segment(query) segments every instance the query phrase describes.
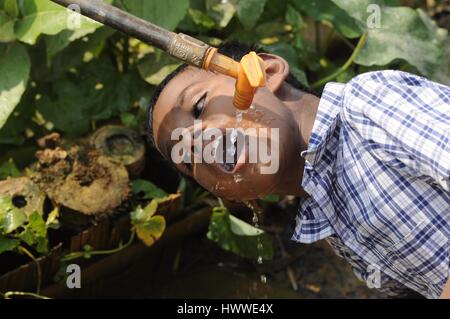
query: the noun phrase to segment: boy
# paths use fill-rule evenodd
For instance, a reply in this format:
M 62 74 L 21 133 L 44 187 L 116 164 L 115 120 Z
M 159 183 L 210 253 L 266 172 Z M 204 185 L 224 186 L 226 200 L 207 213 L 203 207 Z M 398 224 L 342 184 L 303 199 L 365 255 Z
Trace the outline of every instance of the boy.
M 260 53 L 266 67 L 267 85 L 256 93 L 251 110 L 237 115 L 232 103 L 235 82 L 232 78 L 183 65 L 166 78 L 156 90 L 150 107 L 148 120 L 150 141 L 167 160 L 173 163 L 180 172 L 191 177 L 215 195 L 232 200 L 247 200 L 261 198 L 269 194 L 296 195 L 302 198 L 293 240 L 307 244 L 325 238 L 338 254 L 349 262 L 357 276 L 390 295 L 397 296 L 412 290 L 428 298 L 449 297 L 450 177 L 450 88 L 404 72 L 382 71 L 360 75 L 347 84 L 328 83 L 320 99 L 290 76 L 288 63 L 278 56 Z M 249 52 L 249 48 L 234 44 L 223 46 L 219 51 L 237 60 Z M 270 149 L 270 154 L 260 151 Z

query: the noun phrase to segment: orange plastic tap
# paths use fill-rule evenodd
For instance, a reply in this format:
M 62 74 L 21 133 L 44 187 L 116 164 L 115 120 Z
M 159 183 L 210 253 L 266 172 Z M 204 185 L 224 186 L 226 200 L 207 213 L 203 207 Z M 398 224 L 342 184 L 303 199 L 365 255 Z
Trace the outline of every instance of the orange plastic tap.
M 258 88 L 266 85 L 266 75 L 264 61 L 253 51 L 243 57 L 239 63 L 232 59 L 217 52 L 217 48 L 211 48 L 205 61 L 203 67 L 206 70 L 214 71 L 236 78 L 236 88 L 233 103 L 236 108 L 240 110 L 246 110 L 251 106 L 255 94 Z

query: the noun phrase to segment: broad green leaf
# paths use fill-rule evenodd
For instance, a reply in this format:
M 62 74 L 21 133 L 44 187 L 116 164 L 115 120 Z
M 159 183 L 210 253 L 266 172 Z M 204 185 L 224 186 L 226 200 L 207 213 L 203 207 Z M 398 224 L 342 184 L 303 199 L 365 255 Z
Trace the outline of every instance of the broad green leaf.
M 237 4 L 237 15 L 241 23 L 245 29 L 249 30 L 253 28 L 256 24 L 264 10 L 265 5 L 267 0 L 239 0 Z
M 19 209 L 14 206 L 11 197 L 0 197 L 0 229 L 1 233 L 5 235 L 11 233 L 23 225 L 26 221 L 26 215 L 23 211 Z
M 91 30 L 91 32 L 100 26 L 101 24 L 91 19 L 82 16 L 77 13 L 52 2 L 48 0 L 27 0 L 23 2 L 23 18 L 17 22 L 16 29 L 16 35 L 19 40 L 31 45 L 35 44 L 38 37 L 42 34 L 51 35 L 55 35 L 66 29 L 75 31 L 81 29 L 87 32 L 86 30 Z
M 273 258 L 273 246 L 270 237 L 263 231 L 250 225 L 239 219 L 231 215 L 226 208 L 218 207 L 213 209 L 213 215 L 212 215 L 207 236 L 211 240 L 215 242 L 223 249 L 243 257 L 254 259 L 261 257 L 263 259 L 269 260 Z
M 18 239 L 14 239 L 8 238 L 0 234 L 0 255 L 5 252 L 9 251 L 13 251 L 19 246 L 20 242 Z
M 141 180 L 133 180 L 132 183 L 132 190 L 134 195 L 138 196 L 143 199 L 147 200 L 157 198 L 162 198 L 167 196 L 168 194 L 164 191 L 156 186 L 152 183 L 148 181 L 140 179 Z
M 138 236 L 147 246 L 151 246 L 161 237 L 164 232 L 166 225 L 165 220 L 163 216 L 153 216 L 148 222 L 141 224 L 135 225 L 136 232 Z
M 283 58 L 287 61 L 291 68 L 293 67 L 297 67 L 299 63 L 298 64 L 299 57 L 297 51 L 290 45 L 286 43 L 282 42 L 279 42 L 274 44 L 268 45 L 264 45 L 263 47 L 267 52 L 272 54 L 277 55 Z
M 30 70 L 30 60 L 26 49 L 23 45 L 16 43 L 5 45 L 0 44 L 0 124 L 0 129 L 1 129 L 17 105 L 20 101 L 22 96 L 25 91 L 29 76 Z
M 21 175 L 13 160 L 11 159 L 8 160 L 8 161 L 1 164 L 0 165 L 0 180 L 5 179 L 9 177 L 18 177 Z
M 17 4 L 17 0 L 0 0 L 0 8 L 1 8 L 10 16 L 14 18 L 18 17 L 19 13 L 19 9 Z
M 15 18 L 13 18 L 5 13 L 5 12 L 0 10 L 0 42 L 10 42 L 15 40 L 15 34 L 14 30 Z
M 165 1 L 157 0 L 122 0 L 121 2 L 128 11 L 154 24 L 173 31 L 186 14 L 189 7 L 189 0 L 163 0 Z
M 149 86 L 140 77 L 138 72 L 134 69 L 125 74 L 119 73 L 107 57 L 103 57 L 99 60 L 95 59 L 83 65 L 76 74 L 72 74 L 53 83 L 51 87 L 53 92 L 53 98 L 44 95 L 37 103 L 37 108 L 43 115 L 45 119 L 53 123 L 56 128 L 73 136 L 83 135 L 89 131 L 91 121 L 107 119 L 125 112 L 129 111 L 131 107 L 143 97 L 150 94 Z
M 56 54 L 68 46 L 72 42 L 84 37 L 89 34 L 94 33 L 100 25 L 90 26 L 89 25 L 85 27 L 74 30 L 76 31 L 68 30 L 64 30 L 56 35 L 54 36 L 49 36 L 46 38 L 47 58 L 47 62 L 50 66 L 51 61 L 55 54 Z
M 158 54 L 149 54 L 142 60 L 138 66 L 138 69 L 141 76 L 146 82 L 152 85 L 157 85 L 163 81 L 165 77 L 166 77 L 172 72 L 180 65 L 179 61 L 165 54 L 161 54 L 159 51 Z
M 305 13 L 309 16 L 318 21 L 325 21 L 331 23 L 336 29 L 341 34 L 348 38 L 357 38 L 363 33 L 355 20 L 330 0 L 311 0 L 307 1 L 303 0 L 290 0 L 293 6 Z
M 363 0 L 361 1 L 333 0 L 333 2 L 346 11 L 353 17 L 358 20 L 368 34 L 366 43 L 361 51 L 356 58 L 355 62 L 365 66 L 380 65 L 387 65 L 396 59 L 400 59 L 406 61 L 415 67 L 420 73 L 434 79 L 444 63 L 444 68 L 448 68 L 448 57 L 444 53 L 444 47 L 443 42 L 445 40 L 440 31 L 439 34 L 426 25 L 417 11 L 406 7 L 390 7 L 383 5 L 384 1 Z M 374 3 L 380 6 L 380 28 L 369 28 L 367 22 L 368 17 L 373 13 L 367 11 L 367 6 Z M 448 85 L 450 81 L 448 73 L 444 78 L 439 79 Z

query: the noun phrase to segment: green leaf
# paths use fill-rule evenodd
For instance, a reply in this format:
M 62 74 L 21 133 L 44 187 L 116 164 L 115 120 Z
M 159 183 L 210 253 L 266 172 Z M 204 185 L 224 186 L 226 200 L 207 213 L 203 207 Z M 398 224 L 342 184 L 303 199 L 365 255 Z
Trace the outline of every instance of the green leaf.
M 4 12 L 0 10 L 0 42 L 10 42 L 15 40 L 15 34 L 14 29 L 15 19 L 8 15 Z
M 10 16 L 14 18 L 18 17 L 19 13 L 19 9 L 17 4 L 17 0 L 1 0 L 0 3 L 0 8 L 1 8 Z
M 330 0 L 311 0 L 307 1 L 301 0 L 291 0 L 292 5 L 298 9 L 304 12 L 309 16 L 318 21 L 325 21 L 331 23 L 339 33 L 348 38 L 357 38 L 363 33 L 355 20 Z M 354 2 L 353 0 L 348 2 Z
M 136 226 L 137 225 L 145 223 L 149 221 L 157 211 L 158 205 L 158 201 L 156 200 L 152 200 L 144 209 L 140 206 L 137 207 L 131 214 L 131 218 L 132 224 Z
M 172 72 L 181 64 L 179 61 L 173 58 L 166 54 L 161 54 L 161 52 L 157 52 L 157 54 L 149 54 L 139 63 L 138 68 L 140 74 L 143 79 L 148 83 L 152 85 L 158 85 Z
M 406 7 L 390 7 L 383 5 L 385 1 L 380 1 L 366 0 L 362 1 L 332 0 L 353 17 L 359 21 L 361 26 L 365 29 L 368 35 L 366 43 L 356 58 L 355 62 L 365 66 L 382 65 L 387 65 L 396 59 L 400 59 L 406 61 L 415 67 L 420 73 L 431 78 L 436 78 L 442 67 L 447 68 L 448 57 L 444 53 L 444 42 L 448 35 L 442 36 L 441 33 L 446 31 L 437 32 L 426 25 L 417 11 Z M 371 13 L 366 11 L 368 5 L 374 3 L 380 5 L 380 13 L 381 23 L 380 28 L 368 28 L 366 21 L 368 17 Z M 440 80 L 447 84 L 450 84 L 450 78 L 448 74 L 444 78 L 440 77 Z
M 157 212 L 158 204 L 158 200 L 153 199 L 143 210 L 139 205 L 131 214 L 131 221 L 136 233 L 141 240 L 148 246 L 150 246 L 161 237 L 165 229 L 166 224 L 163 216 L 153 216 Z
M 133 180 L 132 183 L 132 190 L 134 195 L 138 196 L 143 199 L 147 200 L 157 198 L 162 198 L 167 196 L 168 194 L 163 190 L 159 188 L 152 183 L 148 181 L 140 179 L 141 180 Z
M 70 30 L 64 30 L 56 35 L 54 36 L 49 36 L 46 38 L 47 60 L 48 65 L 50 65 L 52 59 L 57 53 L 61 51 L 65 48 L 72 42 L 84 37 L 89 34 L 95 32 L 100 25 L 88 26 L 90 25 L 80 28 L 74 31 Z
M 237 15 L 241 23 L 245 29 L 249 30 L 253 28 L 256 24 L 264 10 L 265 5 L 267 0 L 239 0 L 237 6 Z
M 35 212 L 34 212 L 29 215 L 28 221 L 28 225 L 33 231 L 37 237 L 46 237 L 47 233 L 47 229 L 46 224 L 43 218 L 39 213 Z
M 19 177 L 21 174 L 14 162 L 13 159 L 9 159 L 8 161 L 1 164 L 0 167 L 0 180 L 5 179 L 9 177 Z
M 267 202 L 276 203 L 280 201 L 281 197 L 279 195 L 271 194 L 273 195 L 268 195 L 263 198 L 262 200 Z
M 135 226 L 137 235 L 147 246 L 151 246 L 161 237 L 164 232 L 166 225 L 165 220 L 163 216 L 153 216 L 148 222 L 141 224 Z
M 137 70 L 133 69 L 125 74 L 119 73 L 109 59 L 104 56 L 100 60 L 95 59 L 83 65 L 78 72 L 52 83 L 52 97 L 45 95 L 36 104 L 45 119 L 53 123 L 57 129 L 73 136 L 83 135 L 89 131 L 91 121 L 107 119 L 130 110 L 134 103 L 150 93 L 149 86 L 140 77 Z
M 215 242 L 223 249 L 231 252 L 242 257 L 256 259 L 260 257 L 266 260 L 269 260 L 273 258 L 273 246 L 270 237 L 263 231 L 250 225 L 239 219 L 231 215 L 227 209 L 223 207 L 217 207 L 213 209 L 213 215 L 212 215 L 207 236 L 211 240 Z
M 23 225 L 26 221 L 26 215 L 23 211 L 19 209 L 14 206 L 10 197 L 0 197 L 0 231 L 5 235 L 11 233 Z
M 299 63 L 298 64 L 298 60 L 299 60 L 297 51 L 290 45 L 286 43 L 282 42 L 279 42 L 274 44 L 268 45 L 264 45 L 263 48 L 269 53 L 280 56 L 286 60 L 291 68 L 293 67 L 297 67 Z
M 20 242 L 18 239 L 11 239 L 4 236 L 0 234 L 0 255 L 5 252 L 9 251 L 13 251 L 19 246 Z
M 157 0 L 122 0 L 121 3 L 123 3 L 128 11 L 140 17 L 157 25 L 170 30 L 174 30 L 186 14 L 187 10 L 189 7 L 189 0 L 163 0 L 165 1 Z
M 31 213 L 28 218 L 28 223 L 25 227 L 24 231 L 19 234 L 19 238 L 29 246 L 34 246 L 37 252 L 42 254 L 48 252 L 47 226 L 46 222 L 45 222 L 40 214 L 36 212 Z
M 30 70 L 30 60 L 26 48 L 20 44 L 15 43 L 7 45 L 0 45 L 0 125 L 0 129 L 2 128 L 13 111 L 20 101 L 22 96 L 25 91 L 29 76 Z
M 28 0 L 23 2 L 23 18 L 16 23 L 16 35 L 19 40 L 31 45 L 35 44 L 38 37 L 42 34 L 51 35 L 55 35 L 66 29 L 75 31 L 78 29 L 84 30 L 80 32 L 88 32 L 85 30 L 91 30 L 99 27 L 101 24 L 91 19 L 84 17 L 48 0 Z

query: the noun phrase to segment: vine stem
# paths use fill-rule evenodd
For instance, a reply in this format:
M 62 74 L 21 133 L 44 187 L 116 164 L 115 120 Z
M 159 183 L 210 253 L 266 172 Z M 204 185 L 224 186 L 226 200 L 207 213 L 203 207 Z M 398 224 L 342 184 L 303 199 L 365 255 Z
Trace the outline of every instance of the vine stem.
M 102 250 L 89 252 L 91 256 L 96 255 L 104 255 L 113 254 L 119 252 L 124 249 L 128 248 L 132 243 L 134 241 L 135 235 L 135 231 L 133 231 L 130 238 L 127 243 L 123 244 L 121 242 L 117 248 L 109 250 Z M 61 258 L 61 261 L 65 262 L 68 261 L 74 260 L 80 258 L 84 256 L 86 252 L 74 252 L 68 254 Z
M 348 70 L 353 63 L 356 57 L 359 53 L 366 42 L 367 38 L 367 33 L 363 33 L 363 34 L 359 40 L 359 41 L 352 54 L 345 64 L 333 73 L 328 76 L 324 78 L 319 80 L 311 85 L 312 88 L 315 89 L 333 80 L 341 74 Z
M 39 295 L 40 293 L 41 287 L 41 283 L 42 277 L 41 279 L 42 273 L 41 268 L 38 260 L 37 259 L 29 250 L 22 246 L 20 246 L 19 245 L 18 250 L 26 255 L 33 260 L 36 265 L 37 269 L 37 285 L 36 294 Z

